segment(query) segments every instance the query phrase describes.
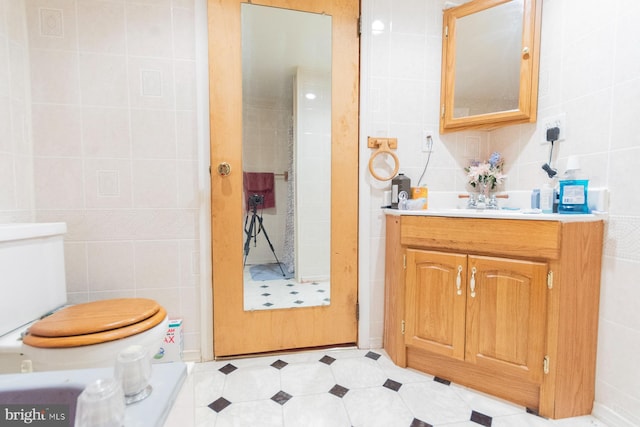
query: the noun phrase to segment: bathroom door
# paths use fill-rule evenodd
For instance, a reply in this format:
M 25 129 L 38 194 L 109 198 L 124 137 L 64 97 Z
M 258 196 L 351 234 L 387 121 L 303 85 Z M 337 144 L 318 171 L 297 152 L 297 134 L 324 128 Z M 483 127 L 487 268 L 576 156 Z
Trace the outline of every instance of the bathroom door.
M 330 172 L 331 209 L 330 231 L 330 303 L 326 305 L 265 310 L 245 309 L 243 276 L 245 228 L 245 211 L 243 207 L 243 78 L 241 0 L 208 0 L 209 28 L 209 50 L 211 151 L 213 299 L 213 314 L 214 356 L 218 357 L 333 345 L 357 343 L 358 162 L 359 42 L 357 24 L 359 13 L 359 1 L 329 0 L 252 0 L 250 5 L 290 8 L 330 17 L 331 81 Z M 310 45 L 307 50 L 313 50 L 316 46 Z

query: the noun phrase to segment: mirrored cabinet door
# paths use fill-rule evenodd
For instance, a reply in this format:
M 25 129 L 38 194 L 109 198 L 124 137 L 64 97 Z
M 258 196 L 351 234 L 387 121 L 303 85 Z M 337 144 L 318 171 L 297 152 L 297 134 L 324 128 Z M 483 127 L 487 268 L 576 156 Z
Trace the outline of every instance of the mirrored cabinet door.
M 443 49 L 440 124 L 440 133 L 469 129 L 491 129 L 511 124 L 536 121 L 539 59 L 541 0 L 475 0 L 444 11 L 443 30 Z

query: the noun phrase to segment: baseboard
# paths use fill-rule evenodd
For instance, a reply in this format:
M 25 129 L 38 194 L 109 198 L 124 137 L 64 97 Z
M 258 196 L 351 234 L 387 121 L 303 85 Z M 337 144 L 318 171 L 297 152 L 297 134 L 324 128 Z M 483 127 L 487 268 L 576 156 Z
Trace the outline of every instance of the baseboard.
M 369 348 L 372 349 L 379 349 L 383 347 L 383 339 L 381 338 L 370 338 L 369 343 Z
M 199 351 L 197 350 L 186 350 L 188 351 L 183 351 L 182 358 L 183 362 L 196 362 L 196 363 L 201 361 L 201 356 Z
M 634 423 L 623 417 L 609 408 L 595 401 L 592 412 L 592 416 L 596 418 L 601 421 L 608 426 L 625 427 L 640 427 L 639 425 Z

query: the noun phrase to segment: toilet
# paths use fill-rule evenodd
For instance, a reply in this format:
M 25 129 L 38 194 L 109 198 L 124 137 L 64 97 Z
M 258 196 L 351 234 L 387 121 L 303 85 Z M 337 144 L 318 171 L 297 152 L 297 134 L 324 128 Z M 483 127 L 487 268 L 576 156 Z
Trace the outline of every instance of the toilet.
M 124 298 L 104 300 L 72 305 L 66 305 L 66 288 L 64 266 L 64 235 L 66 231 L 66 223 L 17 223 L 13 224 L 0 224 L 0 315 L 0 373 L 92 368 L 113 366 L 118 352 L 131 345 L 143 345 L 150 356 L 154 356 L 161 347 L 168 328 L 168 320 L 166 310 L 151 298 Z

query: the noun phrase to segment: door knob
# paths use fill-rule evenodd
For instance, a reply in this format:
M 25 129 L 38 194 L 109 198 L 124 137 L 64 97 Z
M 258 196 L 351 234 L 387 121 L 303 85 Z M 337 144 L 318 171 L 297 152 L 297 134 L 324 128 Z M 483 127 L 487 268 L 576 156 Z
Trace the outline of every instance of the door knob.
M 225 162 L 221 162 L 218 166 L 217 168 L 219 175 L 224 176 L 226 176 L 230 174 L 231 172 L 231 167 L 229 163 Z

